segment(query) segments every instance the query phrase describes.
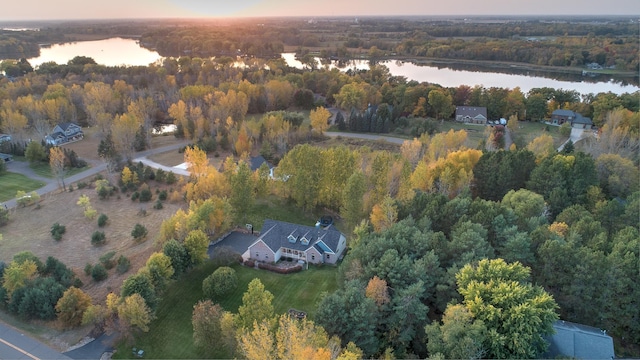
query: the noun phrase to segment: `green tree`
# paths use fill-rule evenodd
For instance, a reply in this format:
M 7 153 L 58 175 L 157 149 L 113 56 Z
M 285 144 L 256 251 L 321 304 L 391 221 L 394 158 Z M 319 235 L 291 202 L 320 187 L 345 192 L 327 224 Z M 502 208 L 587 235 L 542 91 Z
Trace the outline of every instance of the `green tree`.
M 227 267 L 221 267 L 217 269 L 210 275 L 203 280 L 202 286 L 204 295 L 210 299 L 218 299 L 223 295 L 228 293 L 237 287 L 238 280 L 234 269 Z
M 488 332 L 484 345 L 488 358 L 537 358 L 546 350 L 547 343 L 544 337 L 553 333 L 552 323 L 558 319 L 556 301 L 541 287 L 530 284 L 530 270 L 517 262 L 509 264 L 501 259 L 489 260 L 485 259 L 474 265 L 465 265 L 456 275 L 458 290 L 463 297 L 463 304 L 476 320 L 483 321 Z
M 82 321 L 84 313 L 91 304 L 91 297 L 76 287 L 71 287 L 65 291 L 63 295 L 58 301 L 55 307 L 58 319 L 67 327 L 75 327 L 80 325 Z
M 375 301 L 366 297 L 364 288 L 358 281 L 353 281 L 345 284 L 344 290 L 339 290 L 322 298 L 319 303 L 316 317 L 319 323 L 330 335 L 336 335 L 345 343 L 352 342 L 358 346 L 364 353 L 365 357 L 371 356 L 379 350 L 379 340 L 376 334 L 376 329 L 380 315 Z
M 209 243 L 209 239 L 207 235 L 203 231 L 199 230 L 194 230 L 189 232 L 184 242 L 184 246 L 186 250 L 189 255 L 191 264 L 196 265 L 202 263 L 208 256 L 207 252 Z
M 44 160 L 46 156 L 44 148 L 40 142 L 35 141 L 31 141 L 27 146 L 25 153 L 26 159 L 31 163 L 35 163 Z
M 363 219 L 363 197 L 366 191 L 366 180 L 364 174 L 360 171 L 355 171 L 348 179 L 342 194 L 342 200 L 341 215 L 346 221 L 349 227 L 353 227 Z
M 244 161 L 240 161 L 236 171 L 231 176 L 230 182 L 231 188 L 231 192 L 229 201 L 234 210 L 234 217 L 236 222 L 239 223 L 246 219 L 247 213 L 252 209 L 254 201 L 254 191 L 253 193 L 254 184 L 252 174 L 248 164 Z
M 244 294 L 242 300 L 242 304 L 238 309 L 238 315 L 237 319 L 239 328 L 247 330 L 253 329 L 253 323 L 261 323 L 264 321 L 270 324 L 275 324 L 274 310 L 272 302 L 274 297 L 272 293 L 265 289 L 261 281 L 257 278 L 251 281 L 248 286 L 248 290 Z
M 453 112 L 455 108 L 452 103 L 452 99 L 451 95 L 447 90 L 443 89 L 436 89 L 430 91 L 428 97 L 428 102 L 435 112 L 436 120 L 440 118 L 443 120 L 450 117 Z
M 161 292 L 165 289 L 168 282 L 174 274 L 174 269 L 172 266 L 171 258 L 163 253 L 159 252 L 154 252 L 148 259 L 144 268 L 148 273 L 153 285 L 157 292 Z
M 172 268 L 174 269 L 174 273 L 173 277 L 177 277 L 183 273 L 189 268 L 191 263 L 189 254 L 183 244 L 178 242 L 174 239 L 171 239 L 164 244 L 163 249 L 163 253 L 170 258 Z
M 121 297 L 126 298 L 134 294 L 139 294 L 144 300 L 149 309 L 155 309 L 158 301 L 157 294 L 149 275 L 143 272 L 138 272 L 137 274 L 129 276 L 123 283 L 121 289 Z
M 425 330 L 428 341 L 427 348 L 431 358 L 435 358 L 439 355 L 449 359 L 480 359 L 486 357 L 486 351 L 484 347 L 487 336 L 487 330 L 482 320 L 475 319 L 468 309 L 461 304 L 448 306 L 442 319 L 442 324 L 434 323 L 426 326 Z

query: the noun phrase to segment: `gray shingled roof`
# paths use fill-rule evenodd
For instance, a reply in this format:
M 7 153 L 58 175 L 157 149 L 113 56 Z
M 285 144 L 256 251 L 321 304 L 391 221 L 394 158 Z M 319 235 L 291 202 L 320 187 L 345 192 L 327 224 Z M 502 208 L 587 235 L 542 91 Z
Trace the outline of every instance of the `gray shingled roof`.
M 553 324 L 555 334 L 548 339 L 550 344 L 547 354 L 544 355 L 545 358 L 554 358 L 560 356 L 575 358 L 594 359 L 611 359 L 615 357 L 613 342 L 612 338 L 604 331 L 590 326 L 559 320 Z
M 61 129 L 65 131 L 72 125 L 78 126 L 78 125 L 71 122 L 64 122 L 57 125 L 61 128 Z
M 273 167 L 262 155 L 258 155 L 250 158 L 249 165 L 251 170 L 254 171 L 258 170 L 263 163 L 267 163 L 268 168 L 273 168 Z
M 322 241 L 333 253 L 337 253 L 341 232 L 331 226 L 325 228 L 302 225 L 267 219 L 263 224 L 261 233 L 257 240 L 261 240 L 274 252 L 283 247 L 295 250 L 304 251 Z M 291 243 L 288 239 L 289 234 L 296 237 L 296 243 Z M 301 244 L 300 238 L 304 237 L 309 240 L 308 245 Z M 321 245 L 315 247 L 322 253 Z
M 479 115 L 482 115 L 486 120 L 487 118 L 487 111 L 486 107 L 472 106 L 457 106 L 456 109 L 456 117 L 459 116 L 474 118 Z
M 561 116 L 570 116 L 575 117 L 576 115 L 577 114 L 573 111 L 564 109 L 557 109 L 552 112 L 552 115 Z

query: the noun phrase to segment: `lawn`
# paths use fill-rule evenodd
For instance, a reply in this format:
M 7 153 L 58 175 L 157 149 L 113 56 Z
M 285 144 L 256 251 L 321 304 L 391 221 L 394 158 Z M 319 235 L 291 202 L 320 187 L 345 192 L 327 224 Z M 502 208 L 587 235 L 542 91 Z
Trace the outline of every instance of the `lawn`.
M 50 165 L 45 163 L 35 163 L 30 165 L 30 167 L 37 175 L 48 178 L 55 178 L 51 171 Z M 64 174 L 64 177 L 67 178 L 83 171 L 89 169 L 89 165 L 81 168 L 75 168 L 67 169 Z
M 0 201 L 3 202 L 15 198 L 17 191 L 20 190 L 27 192 L 30 192 L 39 188 L 45 185 L 44 183 L 39 181 L 33 180 L 20 174 L 9 172 L 4 172 L 0 177 Z
M 263 223 L 265 219 L 271 219 L 306 225 L 313 226 L 322 214 L 317 214 L 310 211 L 306 212 L 282 199 L 275 196 L 269 196 L 267 199 L 257 199 L 251 210 L 246 214 L 243 223 L 252 224 L 255 231 L 260 231 Z
M 149 332 L 137 335 L 134 346 L 145 350 L 145 358 L 205 358 L 204 354 L 200 353 L 193 345 L 191 318 L 193 305 L 203 297 L 201 288 L 203 279 L 215 270 L 216 264 L 208 263 L 182 277 L 168 288 L 157 310 L 157 318 L 152 322 Z M 273 304 L 277 315 L 284 313 L 290 308 L 307 311 L 309 318 L 313 319 L 317 302 L 324 292 L 334 292 L 337 287 L 337 268 L 330 266 L 314 267 L 298 273 L 285 275 L 245 267 L 238 264 L 233 266 L 238 277 L 238 287 L 218 303 L 227 311 L 236 312 L 242 301 L 242 296 L 248 287 L 248 283 L 255 278 L 259 278 L 265 286 L 274 296 Z M 130 356 L 130 347 L 122 344 L 113 358 L 126 358 Z M 230 354 L 223 351 L 212 355 L 216 358 L 231 358 Z

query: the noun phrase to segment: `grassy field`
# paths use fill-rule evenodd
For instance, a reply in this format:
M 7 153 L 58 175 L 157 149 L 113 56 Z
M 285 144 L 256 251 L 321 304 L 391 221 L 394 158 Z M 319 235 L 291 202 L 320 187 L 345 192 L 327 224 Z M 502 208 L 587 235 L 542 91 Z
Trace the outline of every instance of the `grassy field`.
M 546 132 L 554 139 L 554 144 L 557 148 L 568 138 L 561 136 L 558 126 L 552 126 L 537 122 L 521 121 L 518 124 L 518 129 L 512 133 L 512 140 L 520 148 L 524 147 L 537 137 Z M 456 131 L 464 129 L 467 133 L 467 139 L 466 146 L 470 148 L 478 148 L 480 142 L 486 138 L 485 134 L 486 126 L 480 125 L 458 123 L 453 121 L 446 121 L 442 124 L 439 124 L 439 132 L 447 132 L 452 129 Z
M 0 202 L 3 202 L 12 199 L 16 196 L 16 191 L 21 190 L 26 192 L 30 192 L 39 188 L 45 185 L 44 183 L 39 181 L 33 180 L 20 174 L 9 172 L 4 172 L 0 177 Z
M 152 322 L 149 332 L 137 336 L 134 346 L 143 349 L 147 358 L 205 358 L 193 345 L 191 317 L 194 304 L 202 298 L 202 280 L 216 269 L 216 264 L 208 263 L 184 276 L 168 288 L 157 310 L 157 318 Z M 276 314 L 282 314 L 290 308 L 306 311 L 312 320 L 315 314 L 315 305 L 324 292 L 334 292 L 337 287 L 337 268 L 329 266 L 314 267 L 298 273 L 285 275 L 234 265 L 238 279 L 238 287 L 218 303 L 227 311 L 236 312 L 242 301 L 242 297 L 248 286 L 249 282 L 255 278 L 259 278 L 265 286 L 274 296 L 273 304 Z M 130 356 L 130 347 L 121 344 L 113 358 L 126 358 Z M 215 358 L 230 358 L 230 354 L 223 352 L 213 354 Z

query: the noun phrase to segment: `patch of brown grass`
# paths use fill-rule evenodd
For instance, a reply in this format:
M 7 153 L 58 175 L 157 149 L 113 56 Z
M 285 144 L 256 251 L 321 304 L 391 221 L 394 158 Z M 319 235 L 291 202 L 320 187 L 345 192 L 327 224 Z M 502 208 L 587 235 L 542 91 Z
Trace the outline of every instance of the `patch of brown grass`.
M 95 302 L 103 302 L 110 291 L 118 292 L 123 280 L 143 266 L 151 253 L 159 250 L 154 243 L 162 221 L 176 212 L 180 205 L 165 202 L 160 210 L 153 209 L 156 185 L 152 183 L 151 188 L 154 193 L 154 199 L 148 203 L 134 202 L 125 194 L 114 195 L 110 200 L 100 200 L 94 189 L 87 188 L 70 192 L 53 193 L 45 196 L 37 209 L 33 206 L 12 210 L 11 219 L 8 225 L 2 228 L 4 238 L 0 245 L 0 260 L 9 262 L 16 253 L 22 251 L 31 251 L 44 262 L 49 255 L 55 257 L 69 266 L 84 283 L 82 290 L 88 293 Z M 110 251 L 116 251 L 116 259 L 122 254 L 131 261 L 131 268 L 127 273 L 120 275 L 113 269 L 109 270 L 109 277 L 104 281 L 97 283 L 83 273 L 86 263 L 97 264 L 101 255 Z M 97 210 L 98 215 L 104 213 L 109 217 L 109 223 L 103 228 L 98 228 L 97 219 L 90 220 L 86 218 L 81 207 L 75 204 L 82 194 L 89 196 L 93 208 Z M 149 232 L 145 241 L 139 242 L 134 241 L 130 233 L 136 223 L 146 226 Z M 50 230 L 52 224 L 57 222 L 67 227 L 61 241 L 57 242 L 51 237 Z M 106 245 L 95 247 L 90 241 L 92 233 L 97 230 L 106 232 Z M 141 207 L 146 209 L 147 216 L 138 216 Z
M 180 153 L 176 150 L 153 155 L 146 157 L 149 159 L 160 164 L 173 167 L 183 163 L 184 161 L 184 154 Z

